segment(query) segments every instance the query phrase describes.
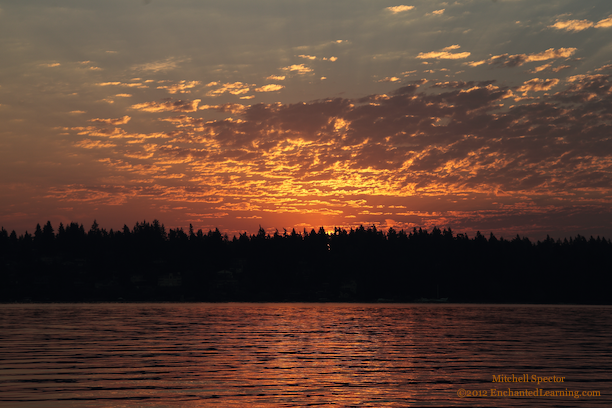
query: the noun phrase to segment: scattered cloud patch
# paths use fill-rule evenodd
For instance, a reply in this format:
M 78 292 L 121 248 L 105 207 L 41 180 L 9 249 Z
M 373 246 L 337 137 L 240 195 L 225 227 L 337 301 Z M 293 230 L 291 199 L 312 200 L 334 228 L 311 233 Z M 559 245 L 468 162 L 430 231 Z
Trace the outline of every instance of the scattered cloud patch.
M 214 86 L 218 86 L 218 88 L 210 91 L 205 95 L 210 96 L 219 96 L 227 92 L 233 95 L 244 95 L 250 91 L 250 87 L 255 85 L 250 85 L 242 82 L 226 83 L 212 82 L 206 85 L 207 87 Z
M 439 9 L 441 10 L 436 10 L 430 13 L 427 13 L 427 15 L 442 15 L 444 13 L 445 9 Z
M 168 111 L 173 112 L 194 112 L 197 110 L 200 99 L 196 99 L 192 101 L 186 100 L 173 100 L 172 98 L 168 98 L 161 102 L 147 102 L 139 104 L 132 105 L 131 108 L 132 109 L 145 112 L 164 112 Z
M 284 85 L 274 84 L 269 84 L 255 89 L 256 92 L 272 92 L 277 91 L 284 88 L 285 87 Z
M 275 80 L 280 81 L 285 80 L 286 76 L 282 76 L 273 75 L 266 77 L 266 80 Z
M 577 48 L 561 48 L 557 49 L 551 48 L 540 53 L 524 54 L 514 54 L 516 55 L 503 54 L 491 57 L 488 61 L 489 65 L 500 65 L 510 67 L 520 66 L 526 63 L 531 62 L 545 61 L 547 60 L 563 58 L 567 58 L 571 56 L 576 52 Z
M 573 31 L 575 32 L 584 30 L 594 26 L 594 23 L 588 20 L 568 20 L 564 21 L 558 21 L 554 24 L 548 27 L 553 28 L 561 30 L 569 31 Z
M 447 52 L 461 47 L 458 45 L 450 45 L 452 46 L 446 47 L 439 51 L 435 51 L 424 53 L 419 53 L 416 58 L 421 59 L 461 59 L 469 57 L 471 54 L 470 52 L 454 53 Z
M 612 15 L 607 18 L 599 21 L 595 26 L 597 28 L 605 28 L 612 27 Z
M 547 91 L 558 84 L 560 82 L 559 79 L 546 79 L 534 78 L 525 82 L 524 82 L 522 86 L 517 89 L 518 92 L 522 92 L 523 96 L 527 96 L 527 92 L 534 92 Z
M 110 142 L 98 140 L 85 139 L 73 144 L 77 147 L 88 149 L 116 147 L 116 145 Z
M 118 125 L 127 124 L 131 119 L 131 117 L 126 115 L 121 118 L 109 119 L 103 119 L 97 118 L 91 119 L 88 121 L 92 122 L 97 123 L 102 123 L 114 125 Z
M 164 72 L 176 69 L 178 65 L 183 60 L 178 60 L 174 58 L 166 58 L 168 59 L 147 63 L 134 65 L 131 69 L 138 71 L 144 71 L 156 73 L 157 72 Z
M 157 89 L 166 89 L 170 94 L 183 93 L 190 93 L 192 88 L 200 84 L 200 81 L 189 81 L 183 80 L 175 84 L 166 86 L 158 86 Z
M 305 64 L 295 64 L 285 67 L 281 68 L 282 70 L 291 72 L 295 72 L 300 75 L 304 75 L 313 72 L 313 69 L 304 65 Z
M 57 67 L 61 65 L 62 64 L 58 63 L 48 63 L 44 64 L 40 64 L 40 66 L 45 67 L 50 67 L 48 68 Z
M 388 7 L 385 9 L 390 11 L 394 14 L 397 14 L 403 12 L 412 10 L 416 7 L 412 6 L 402 5 L 397 5 L 399 6 L 394 6 Z
M 395 82 L 400 81 L 400 78 L 396 77 L 386 77 L 382 79 L 377 81 L 378 82 Z
M 577 32 L 585 30 L 592 27 L 599 28 L 605 28 L 612 27 L 612 16 L 607 17 L 609 18 L 603 19 L 596 23 L 586 19 L 582 20 L 574 20 L 556 21 L 555 24 L 548 26 L 549 28 L 553 28 L 570 32 Z

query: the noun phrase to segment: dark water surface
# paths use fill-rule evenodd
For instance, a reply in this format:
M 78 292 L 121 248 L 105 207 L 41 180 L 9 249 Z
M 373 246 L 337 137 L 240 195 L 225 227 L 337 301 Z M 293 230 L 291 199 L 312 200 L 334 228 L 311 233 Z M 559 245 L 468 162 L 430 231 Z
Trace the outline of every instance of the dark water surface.
M 0 407 L 250 407 L 355 406 L 374 407 L 443 406 L 506 407 L 612 407 L 612 307 L 602 306 L 322 304 L 320 304 L 60 304 L 0 305 Z M 564 377 L 563 383 L 494 383 L 493 375 L 519 376 Z M 579 396 L 491 396 L 491 388 L 500 392 L 566 390 Z M 458 398 L 459 389 L 480 391 L 481 397 Z M 582 392 L 599 391 L 601 396 L 582 396 Z

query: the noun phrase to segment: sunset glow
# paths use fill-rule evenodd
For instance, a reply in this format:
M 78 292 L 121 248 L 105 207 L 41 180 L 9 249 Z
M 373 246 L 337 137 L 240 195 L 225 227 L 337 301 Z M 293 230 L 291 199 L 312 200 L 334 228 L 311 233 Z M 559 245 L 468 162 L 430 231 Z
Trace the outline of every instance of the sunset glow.
M 256 232 L 260 224 L 266 231 L 375 225 L 383 229 L 448 227 L 471 234 L 479 230 L 509 237 L 519 234 L 537 238 L 578 234 L 612 237 L 612 9 L 607 1 L 553 3 L 543 8 L 536 2 L 509 0 L 416 1 L 403 4 L 364 1 L 218 2 L 143 0 L 93 2 L 61 1 L 0 2 L 0 89 L 1 225 L 20 234 L 42 222 L 91 224 L 94 219 L 103 227 L 116 229 L 139 220 L 159 219 L 168 227 L 219 228 L 223 233 Z

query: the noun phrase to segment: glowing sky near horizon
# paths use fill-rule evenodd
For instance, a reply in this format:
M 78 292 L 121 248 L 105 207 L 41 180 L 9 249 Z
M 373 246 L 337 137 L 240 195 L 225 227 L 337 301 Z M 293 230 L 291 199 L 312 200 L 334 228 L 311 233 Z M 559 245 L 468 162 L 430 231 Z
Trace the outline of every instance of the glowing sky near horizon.
M 88 228 L 93 220 L 108 229 L 156 218 L 169 227 L 217 228 L 232 235 L 242 231 L 255 232 L 260 224 L 268 230 L 375 225 L 380 228 L 450 227 L 459 232 L 489 231 L 508 237 L 518 234 L 530 236 L 612 235 L 612 6 L 608 0 L 538 2 L 519 0 L 400 1 L 278 1 L 101 0 L 0 1 L 0 222 L 7 230 L 31 231 L 37 223 L 81 222 Z

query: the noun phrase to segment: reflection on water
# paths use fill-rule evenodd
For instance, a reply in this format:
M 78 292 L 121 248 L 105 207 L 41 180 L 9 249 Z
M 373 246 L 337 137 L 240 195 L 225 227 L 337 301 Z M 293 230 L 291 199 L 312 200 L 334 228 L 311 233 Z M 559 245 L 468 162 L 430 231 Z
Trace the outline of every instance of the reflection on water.
M 52 305 L 0 305 L 0 405 L 15 407 L 135 407 L 139 406 L 182 407 L 222 406 L 227 407 L 354 406 L 389 407 L 420 406 L 495 406 L 499 407 L 546 406 L 612 407 L 612 308 L 599 306 L 399 305 L 372 304 L 86 304 Z M 598 390 L 601 397 L 457 398 L 457 390 L 509 389 Z M 516 375 L 565 376 L 564 384 L 492 384 L 492 375 Z

